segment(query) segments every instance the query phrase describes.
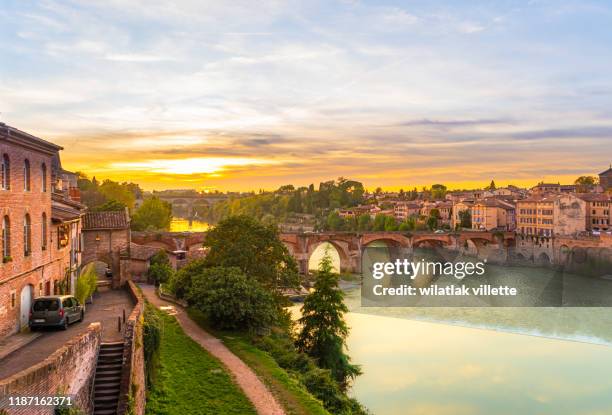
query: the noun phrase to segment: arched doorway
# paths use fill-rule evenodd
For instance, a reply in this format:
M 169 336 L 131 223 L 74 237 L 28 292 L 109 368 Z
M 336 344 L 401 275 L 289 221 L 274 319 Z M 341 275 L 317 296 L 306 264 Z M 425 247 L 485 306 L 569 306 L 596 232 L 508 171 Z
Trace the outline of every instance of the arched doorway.
M 537 258 L 537 264 L 541 266 L 543 266 L 550 265 L 551 263 L 550 257 L 545 252 L 541 252 Z
M 310 271 L 317 270 L 320 262 L 324 255 L 327 250 L 331 258 L 333 271 L 337 273 L 341 272 L 341 260 L 339 251 L 332 243 L 328 242 L 323 242 L 316 246 L 316 247 L 311 254 L 308 260 L 308 270 Z
M 29 317 L 30 310 L 33 297 L 33 286 L 29 284 L 22 288 L 20 299 L 20 331 L 28 327 Z

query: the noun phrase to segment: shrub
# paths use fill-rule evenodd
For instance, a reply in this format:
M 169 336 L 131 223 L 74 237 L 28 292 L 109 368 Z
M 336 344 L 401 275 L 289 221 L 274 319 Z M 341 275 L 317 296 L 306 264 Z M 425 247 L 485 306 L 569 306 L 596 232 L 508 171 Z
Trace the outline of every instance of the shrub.
M 91 297 L 95 291 L 97 287 L 97 275 L 94 264 L 90 263 L 91 264 L 86 265 L 77 280 L 76 291 L 75 295 L 78 300 L 81 304 L 85 304 L 87 298 Z
M 162 249 L 155 254 L 150 260 L 150 265 L 148 271 L 148 277 L 150 281 L 157 285 L 168 282 L 171 278 L 174 272 L 171 265 L 166 251 Z
M 155 309 L 148 301 L 145 306 L 143 332 L 143 342 L 145 365 L 146 380 L 147 388 L 149 388 L 154 384 L 156 377 L 159 364 L 159 350 L 161 343 L 162 323 Z
M 186 296 L 191 305 L 205 314 L 207 318 L 213 327 L 224 329 L 244 329 L 255 330 L 268 327 L 276 321 L 277 311 L 274 297 L 259 284 L 256 280 L 247 278 L 238 267 L 213 267 L 204 270 L 200 273 L 192 276 L 192 285 Z
M 185 298 L 187 292 L 191 289 L 192 281 L 192 276 L 199 274 L 207 267 L 205 259 L 201 258 L 202 259 L 197 259 L 190 262 L 171 276 L 169 283 L 169 288 L 176 297 L 180 299 Z

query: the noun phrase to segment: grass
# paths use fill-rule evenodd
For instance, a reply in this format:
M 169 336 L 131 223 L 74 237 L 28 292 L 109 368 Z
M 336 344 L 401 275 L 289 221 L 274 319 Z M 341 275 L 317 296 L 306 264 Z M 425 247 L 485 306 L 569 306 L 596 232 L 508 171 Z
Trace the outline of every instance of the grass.
M 222 364 L 183 332 L 175 318 L 157 310 L 163 323 L 160 350 L 160 363 L 159 374 L 155 383 L 147 395 L 146 414 L 153 415 L 216 415 L 220 414 L 255 415 L 256 411 L 248 399 L 234 382 Z
M 319 400 L 312 396 L 300 382 L 277 364 L 275 360 L 266 352 L 259 349 L 250 342 L 248 333 L 232 332 L 212 330 L 208 325 L 204 316 L 198 310 L 188 309 L 189 315 L 196 323 L 222 340 L 225 345 L 251 368 L 273 393 L 285 410 L 287 415 L 330 415 Z

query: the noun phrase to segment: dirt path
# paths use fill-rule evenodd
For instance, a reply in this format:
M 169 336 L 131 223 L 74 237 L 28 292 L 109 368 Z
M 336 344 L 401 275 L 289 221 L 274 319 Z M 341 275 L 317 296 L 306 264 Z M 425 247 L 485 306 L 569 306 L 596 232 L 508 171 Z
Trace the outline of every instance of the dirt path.
M 147 300 L 157 307 L 171 307 L 175 310 L 169 310 L 176 317 L 184 332 L 225 365 L 232 374 L 237 383 L 254 406 L 259 415 L 285 415 L 283 408 L 267 388 L 251 369 L 225 346 L 222 341 L 206 332 L 192 320 L 188 316 L 184 309 L 179 306 L 170 303 L 159 298 L 155 293 L 154 287 L 150 285 L 140 285 Z

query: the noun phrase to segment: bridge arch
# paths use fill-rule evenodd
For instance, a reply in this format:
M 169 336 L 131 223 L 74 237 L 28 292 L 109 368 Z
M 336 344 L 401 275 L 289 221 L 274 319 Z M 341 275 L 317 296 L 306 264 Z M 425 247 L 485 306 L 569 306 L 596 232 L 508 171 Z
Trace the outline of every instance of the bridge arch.
M 548 254 L 544 252 L 541 252 L 537 257 L 536 259 L 536 263 L 539 265 L 545 266 L 546 265 L 550 265 L 552 261 Z
M 350 272 L 350 255 L 347 247 L 341 242 L 330 239 L 328 240 L 323 240 L 312 243 L 308 245 L 307 255 L 308 265 L 308 270 L 315 270 L 318 268 L 319 256 L 322 256 L 327 246 L 331 246 L 332 250 L 330 253 L 335 272 Z

